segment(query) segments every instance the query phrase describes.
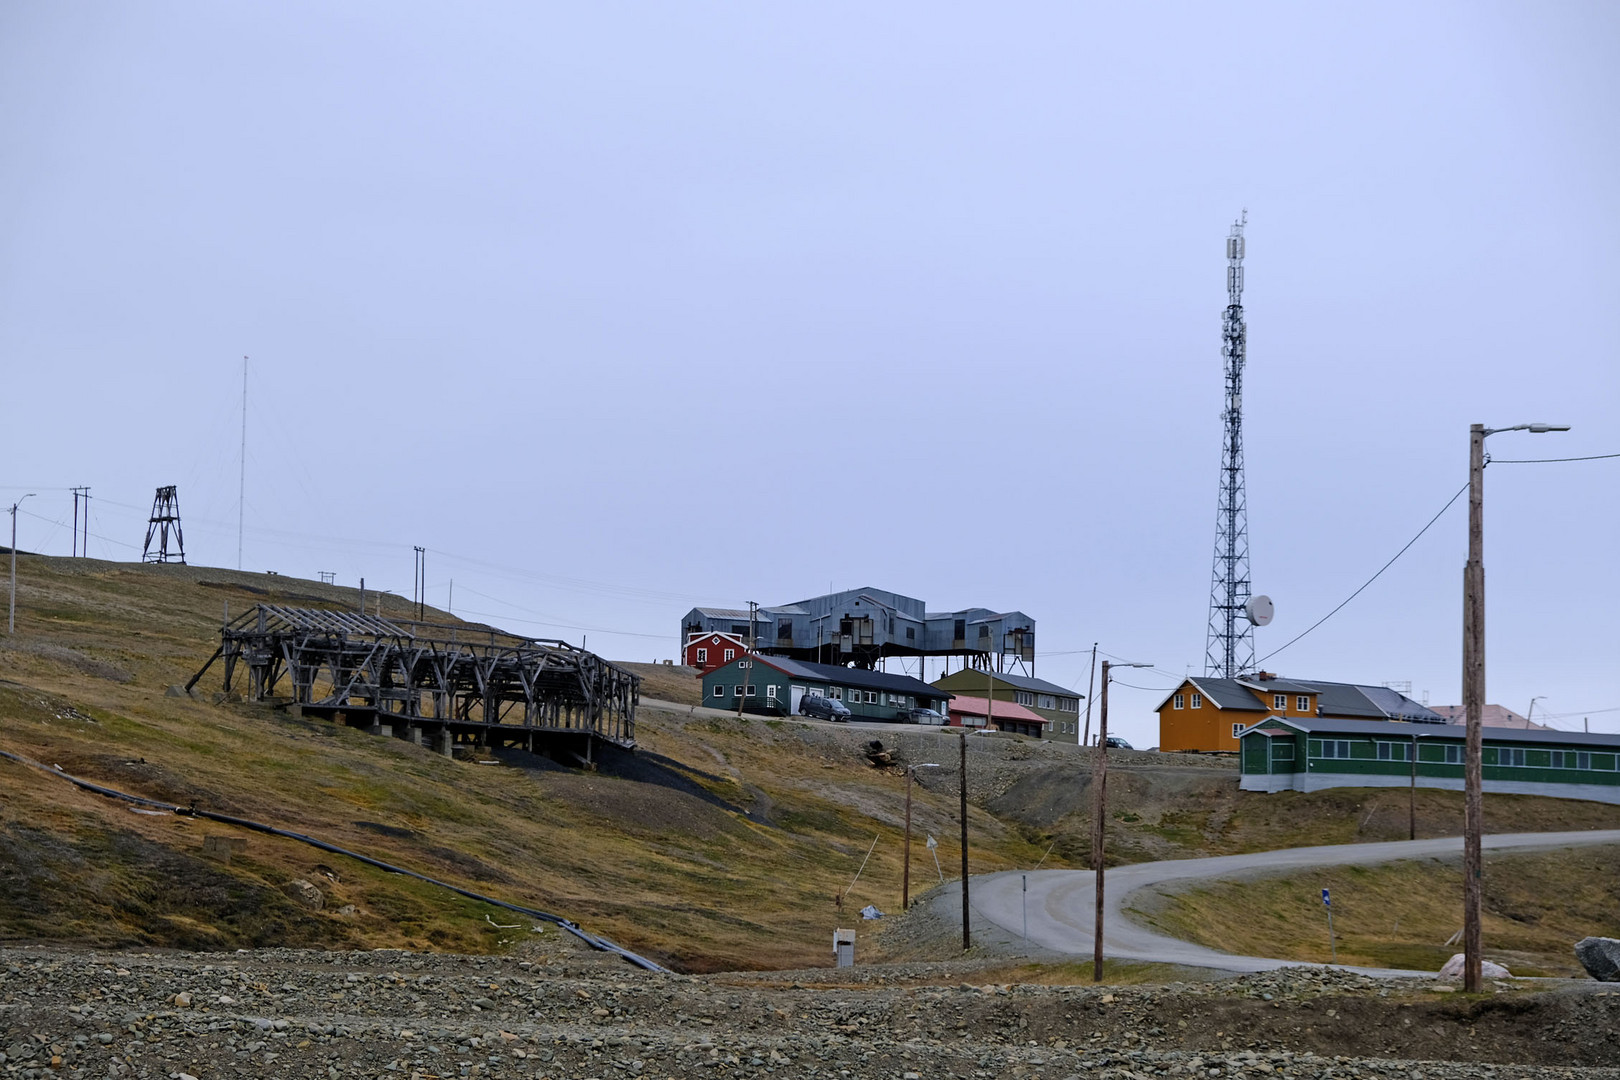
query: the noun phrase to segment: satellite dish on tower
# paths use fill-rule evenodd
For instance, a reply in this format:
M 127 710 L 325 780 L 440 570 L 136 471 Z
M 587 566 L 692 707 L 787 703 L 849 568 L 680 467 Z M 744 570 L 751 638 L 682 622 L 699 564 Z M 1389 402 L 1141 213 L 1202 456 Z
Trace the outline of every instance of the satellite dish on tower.
M 1253 625 L 1261 627 L 1268 625 L 1272 621 L 1274 614 L 1274 605 L 1270 598 L 1264 595 L 1259 595 L 1251 598 L 1244 607 L 1244 614 Z

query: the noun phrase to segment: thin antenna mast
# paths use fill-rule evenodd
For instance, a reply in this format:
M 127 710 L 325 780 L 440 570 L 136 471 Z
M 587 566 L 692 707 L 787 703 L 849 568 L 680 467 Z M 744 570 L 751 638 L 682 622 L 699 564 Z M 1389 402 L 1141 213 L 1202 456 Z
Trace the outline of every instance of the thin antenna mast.
M 1205 675 L 1229 678 L 1254 667 L 1253 628 L 1244 614 L 1251 592 L 1242 429 L 1242 380 L 1246 357 L 1246 329 L 1242 304 L 1243 299 L 1246 211 L 1232 227 L 1226 242 L 1229 303 L 1224 311 L 1222 352 L 1225 368 L 1224 428 L 1217 527 L 1207 641 Z
M 241 442 L 239 458 L 239 511 L 238 534 L 238 571 L 243 568 L 243 543 L 245 496 L 245 454 L 247 422 L 248 364 L 249 356 L 243 355 L 243 376 Z

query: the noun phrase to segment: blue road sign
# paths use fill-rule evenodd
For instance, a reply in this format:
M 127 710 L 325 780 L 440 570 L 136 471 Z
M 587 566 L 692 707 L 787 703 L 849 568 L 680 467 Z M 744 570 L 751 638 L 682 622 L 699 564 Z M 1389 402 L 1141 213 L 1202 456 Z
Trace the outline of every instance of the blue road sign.
M 1322 901 L 1325 906 L 1330 906 L 1330 900 L 1329 889 L 1323 887 L 1322 892 Z

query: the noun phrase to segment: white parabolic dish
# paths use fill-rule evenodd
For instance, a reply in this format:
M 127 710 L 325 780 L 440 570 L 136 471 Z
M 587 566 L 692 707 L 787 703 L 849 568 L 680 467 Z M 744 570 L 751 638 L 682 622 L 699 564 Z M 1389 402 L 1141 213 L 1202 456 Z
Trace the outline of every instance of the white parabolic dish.
M 1264 595 L 1258 595 L 1251 598 L 1245 606 L 1245 615 L 1253 625 L 1263 627 L 1272 621 L 1274 614 L 1274 605 L 1270 598 Z

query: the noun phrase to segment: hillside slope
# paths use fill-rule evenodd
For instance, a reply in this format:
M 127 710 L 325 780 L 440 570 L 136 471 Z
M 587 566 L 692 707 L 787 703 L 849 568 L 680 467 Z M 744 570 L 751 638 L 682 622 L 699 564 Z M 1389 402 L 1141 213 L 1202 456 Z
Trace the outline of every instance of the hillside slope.
M 302 580 L 213 569 L 20 556 L 17 636 L 0 640 L 0 748 L 123 791 L 267 822 L 522 905 L 553 912 L 683 971 L 801 967 L 830 963 L 830 932 L 869 902 L 890 913 L 899 907 L 905 784 L 900 769 L 873 769 L 863 753 L 870 733 L 818 722 L 739 720 L 684 708 L 642 707 L 636 753 L 608 752 L 591 773 L 511 750 L 475 763 L 256 703 L 216 702 L 217 669 L 191 698 L 165 695 L 190 677 L 216 647 L 221 617 L 260 602 L 353 609 L 356 592 Z M 0 760 L 0 939 L 220 949 L 259 945 L 499 951 L 530 931 L 508 913 L 284 839 L 254 833 L 228 864 L 202 857 L 206 837 L 241 833 L 196 819 L 140 813 L 33 770 Z M 1125 861 L 1313 843 L 1405 837 L 1406 801 L 1401 792 L 1238 793 L 1230 761 L 1193 756 L 1111 753 L 1109 858 Z M 969 739 L 970 865 L 974 874 L 1022 866 L 1086 866 L 1090 824 L 1089 758 L 1077 748 L 1007 739 Z M 932 728 L 884 738 L 901 761 L 942 765 L 918 773 L 913 809 L 912 894 L 939 880 L 923 839 L 933 834 L 946 877 L 958 866 L 957 739 Z M 1620 808 L 1553 800 L 1487 799 L 1492 827 L 1561 829 L 1620 826 Z M 1451 793 L 1420 792 L 1420 836 L 1459 832 L 1461 800 Z M 309 910 L 282 890 L 301 879 L 324 893 L 321 910 Z M 661 668 L 658 696 L 680 694 L 686 669 Z M 406 617 L 407 603 L 384 594 L 383 614 Z

